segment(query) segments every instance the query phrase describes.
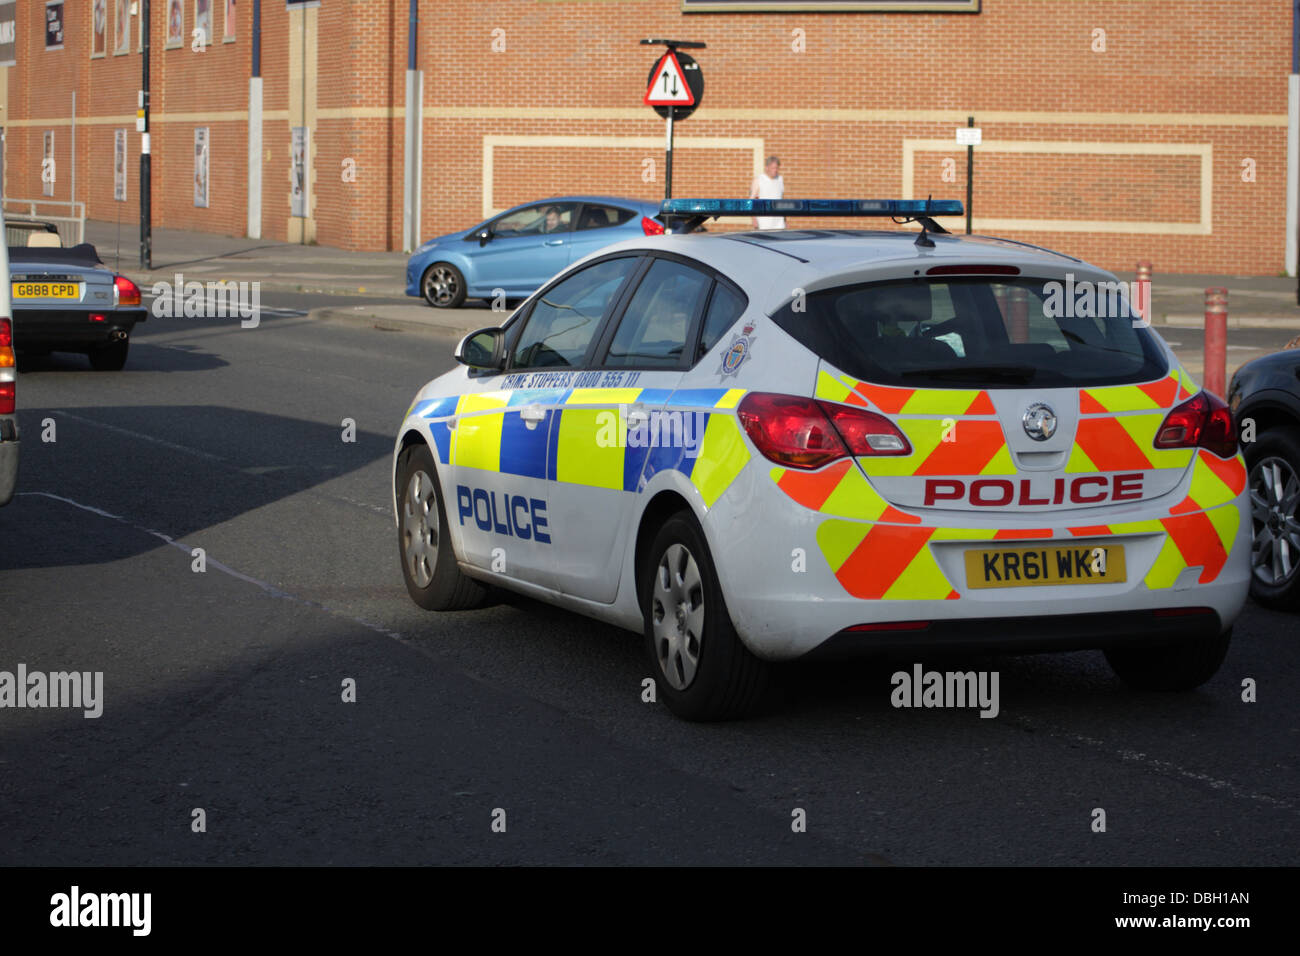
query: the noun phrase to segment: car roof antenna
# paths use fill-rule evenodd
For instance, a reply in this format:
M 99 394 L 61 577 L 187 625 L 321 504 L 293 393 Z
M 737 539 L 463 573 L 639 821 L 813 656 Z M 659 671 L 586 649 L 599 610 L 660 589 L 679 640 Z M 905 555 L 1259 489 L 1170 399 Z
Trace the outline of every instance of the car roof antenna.
M 932 225 L 937 226 L 929 216 L 932 198 L 932 194 L 926 199 L 926 214 L 915 218 L 920 225 L 922 230 L 915 240 L 915 245 L 922 248 L 935 248 L 935 243 L 929 236 L 927 232 L 927 227 Z

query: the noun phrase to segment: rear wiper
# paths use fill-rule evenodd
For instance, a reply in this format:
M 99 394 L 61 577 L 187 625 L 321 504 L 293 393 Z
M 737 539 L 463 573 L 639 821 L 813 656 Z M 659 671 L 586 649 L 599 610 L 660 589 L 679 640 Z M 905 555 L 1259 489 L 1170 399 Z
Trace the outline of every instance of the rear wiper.
M 964 380 L 977 379 L 993 379 L 1026 383 L 1033 379 L 1037 371 L 1034 367 L 1021 365 L 963 365 L 916 369 L 901 372 L 901 377 L 930 377 L 942 379 Z

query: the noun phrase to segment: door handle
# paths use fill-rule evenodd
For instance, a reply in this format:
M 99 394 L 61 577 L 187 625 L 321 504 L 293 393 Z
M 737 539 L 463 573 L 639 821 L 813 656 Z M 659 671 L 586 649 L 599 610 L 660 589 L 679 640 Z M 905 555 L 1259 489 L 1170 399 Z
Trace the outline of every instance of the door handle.
M 641 425 L 648 421 L 649 414 L 643 405 L 638 404 L 630 407 L 627 414 L 627 421 L 629 425 L 633 427 Z
M 563 239 L 554 239 L 550 240 L 546 240 L 544 243 L 545 246 L 556 246 L 563 245 L 564 241 Z
M 532 430 L 536 428 L 539 423 L 545 420 L 546 416 L 546 412 L 545 408 L 539 405 L 529 405 L 523 407 L 519 413 L 527 429 Z

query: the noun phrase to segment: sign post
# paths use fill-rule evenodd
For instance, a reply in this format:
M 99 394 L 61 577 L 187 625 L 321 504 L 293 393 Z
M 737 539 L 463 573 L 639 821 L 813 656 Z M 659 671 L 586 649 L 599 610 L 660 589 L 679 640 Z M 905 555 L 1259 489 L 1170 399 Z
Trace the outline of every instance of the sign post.
M 665 200 L 672 197 L 672 180 L 674 121 L 686 119 L 699 105 L 703 92 L 703 75 L 698 63 L 687 54 L 678 52 L 680 48 L 701 49 L 707 46 L 701 42 L 649 38 L 639 41 L 643 45 L 664 45 L 668 50 L 652 66 L 643 103 L 651 106 L 666 119 L 666 147 Z
M 956 140 L 958 145 L 963 145 L 967 146 L 966 205 L 966 234 L 971 234 L 972 230 L 973 172 L 973 147 L 982 143 L 982 129 L 974 126 L 974 119 L 972 115 L 968 120 L 967 128 L 957 128 L 956 133 Z

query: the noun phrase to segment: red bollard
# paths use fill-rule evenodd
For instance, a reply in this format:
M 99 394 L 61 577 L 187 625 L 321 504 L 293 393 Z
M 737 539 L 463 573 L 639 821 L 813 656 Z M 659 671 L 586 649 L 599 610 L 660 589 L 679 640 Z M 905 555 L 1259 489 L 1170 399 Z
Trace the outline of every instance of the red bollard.
M 1152 266 L 1150 262 L 1144 260 L 1136 263 L 1136 287 L 1135 291 L 1137 300 L 1134 304 L 1137 308 L 1144 325 L 1150 326 L 1152 317 L 1151 302 L 1151 286 Z
M 1204 389 L 1222 398 L 1226 392 L 1227 289 L 1220 287 L 1212 287 L 1205 290 L 1204 372 Z

